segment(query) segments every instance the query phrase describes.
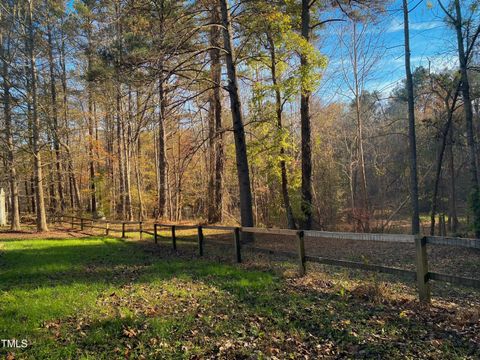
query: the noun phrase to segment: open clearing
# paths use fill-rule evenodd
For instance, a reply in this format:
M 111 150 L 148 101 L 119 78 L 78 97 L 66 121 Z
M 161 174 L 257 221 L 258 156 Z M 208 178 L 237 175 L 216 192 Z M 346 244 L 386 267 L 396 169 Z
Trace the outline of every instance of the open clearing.
M 12 359 L 57 359 L 80 358 L 84 359 L 247 358 L 413 358 L 480 358 L 480 312 L 479 293 L 472 290 L 434 284 L 434 300 L 429 308 L 420 306 L 415 298 L 415 290 L 411 284 L 392 277 L 309 264 L 307 277 L 297 278 L 294 264 L 245 251 L 243 265 L 233 265 L 230 253 L 206 242 L 205 258 L 197 258 L 195 244 L 180 239 L 177 253 L 172 251 L 165 238 L 156 246 L 150 242 L 126 241 L 98 236 L 75 238 L 66 234 L 63 239 L 7 239 L 4 235 L 0 241 L 0 339 L 27 339 L 29 345 L 24 349 L 0 349 L 0 355 Z

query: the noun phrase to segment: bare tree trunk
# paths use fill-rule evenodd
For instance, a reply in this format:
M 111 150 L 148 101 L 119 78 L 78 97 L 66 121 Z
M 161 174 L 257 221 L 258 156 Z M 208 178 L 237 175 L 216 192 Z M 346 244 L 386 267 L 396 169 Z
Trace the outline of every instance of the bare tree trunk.
M 90 197 L 90 210 L 94 217 L 96 216 L 97 210 L 96 181 L 94 151 L 94 143 L 95 139 L 94 132 L 94 125 L 95 121 L 94 116 L 94 111 L 92 82 L 88 80 L 87 86 L 88 108 L 88 136 L 89 134 L 88 143 L 89 169 Z M 93 60 L 92 58 L 93 50 L 91 28 L 90 22 L 87 27 L 87 60 L 88 74 L 92 71 Z
M 271 71 L 272 81 L 275 91 L 275 105 L 277 121 L 277 126 L 281 132 L 283 129 L 282 119 L 283 115 L 283 109 L 281 93 L 279 87 L 277 76 L 276 51 L 274 41 L 270 34 L 267 34 L 267 39 L 269 43 L 270 49 Z M 289 229 L 296 229 L 295 219 L 293 213 L 290 201 L 290 198 L 288 190 L 288 181 L 285 157 L 285 150 L 282 145 L 280 148 L 280 163 L 282 196 L 287 220 L 287 225 Z
M 29 0 L 28 3 L 29 4 L 27 18 L 28 33 L 27 46 L 29 61 L 29 67 L 30 87 L 29 91 L 32 114 L 32 124 L 34 167 L 34 178 L 36 201 L 36 213 L 37 217 L 36 222 L 38 232 L 48 231 L 46 216 L 44 194 L 43 183 L 42 164 L 40 146 L 40 121 L 38 115 L 37 92 L 37 79 L 36 62 L 34 52 L 34 33 L 32 15 L 33 17 L 33 0 Z
M 238 88 L 234 51 L 233 47 L 232 30 L 230 14 L 228 7 L 227 0 L 220 0 L 222 20 L 224 27 L 224 45 L 226 52 L 226 60 L 228 79 L 228 87 L 232 116 L 235 143 L 237 171 L 240 195 L 241 226 L 250 227 L 254 226 L 254 222 L 252 208 L 252 195 L 250 185 L 250 178 L 247 153 L 245 134 Z M 242 239 L 249 242 L 252 237 L 246 236 Z
M 410 57 L 409 21 L 408 0 L 403 0 L 404 26 L 405 50 L 406 88 L 407 86 L 409 132 L 408 132 L 410 156 L 410 183 L 412 222 L 412 234 L 419 234 L 420 232 L 419 207 L 418 194 L 417 159 L 415 125 L 415 112 L 414 105 L 413 82 L 411 70 Z
M 29 184 L 28 180 L 25 180 L 23 186 L 24 184 L 25 195 L 26 201 L 26 205 L 27 213 L 32 213 L 34 212 L 31 207 L 31 200 L 30 202 L 31 196 L 30 191 Z
M 467 69 L 467 63 L 468 61 L 464 46 L 464 40 L 462 28 L 462 18 L 460 2 L 459 0 L 455 0 L 456 19 L 455 23 L 455 27 L 457 35 L 458 51 L 461 79 L 461 86 L 463 101 L 463 107 L 465 115 L 466 130 L 467 136 L 468 154 L 471 188 L 469 199 L 472 212 L 474 229 L 476 238 L 480 238 L 480 191 L 478 179 L 478 174 L 475 144 L 475 137 L 473 127 L 473 113 L 470 92 L 470 87 Z
M 357 125 L 357 138 L 358 158 L 360 166 L 361 185 L 363 201 L 363 210 L 361 216 L 362 231 L 369 232 L 370 228 L 370 211 L 365 163 L 363 131 L 363 125 L 361 104 L 360 99 L 361 95 L 360 90 L 360 85 L 358 69 L 357 34 L 357 25 L 355 21 L 353 21 L 353 70 L 355 94 L 355 109 Z
M 113 159 L 115 150 L 114 149 L 114 140 L 115 126 L 113 118 L 111 113 L 107 113 L 105 117 L 105 151 L 107 155 L 106 158 L 106 171 L 108 178 L 108 186 L 110 195 L 109 204 L 109 213 L 111 214 L 115 213 L 116 209 L 116 198 L 117 194 L 116 187 L 115 170 L 114 163 Z
M 458 227 L 458 220 L 456 207 L 456 203 L 455 174 L 454 162 L 453 145 L 453 139 L 454 127 L 452 122 L 451 128 L 449 134 L 449 143 L 447 148 L 447 152 L 449 163 L 448 162 L 449 171 L 450 185 L 449 208 L 449 229 L 452 234 L 456 234 Z
M 66 144 L 62 144 L 66 151 L 67 163 L 67 168 L 69 180 L 70 188 L 70 199 L 71 207 L 75 210 L 79 209 L 81 206 L 79 189 L 74 169 L 73 160 L 72 155 L 70 150 L 68 130 L 66 133 Z M 60 59 L 62 70 L 61 80 L 62 84 L 63 100 L 63 126 L 68 129 L 68 99 L 67 78 L 66 71 L 65 48 L 65 44 L 64 35 L 62 32 L 61 48 L 60 55 Z
M 63 187 L 63 170 L 61 166 L 62 158 L 61 160 L 60 142 L 59 135 L 58 112 L 57 96 L 55 80 L 52 34 L 50 26 L 48 26 L 47 34 L 48 42 L 48 55 L 49 61 L 50 83 L 50 87 L 52 107 L 53 142 L 55 157 L 55 164 L 57 187 L 56 191 L 58 195 L 57 212 L 62 212 L 65 210 L 66 206 Z
M 25 66 L 27 70 L 26 77 L 26 85 L 28 101 L 27 102 L 27 118 L 28 138 L 28 142 L 29 148 L 33 149 L 33 120 L 32 111 L 31 92 L 31 88 L 29 76 L 29 60 L 27 59 Z M 30 191 L 30 197 L 29 199 L 31 203 L 32 213 L 37 213 L 36 206 L 36 200 L 35 181 L 34 174 L 31 174 L 29 181 Z M 28 48 L 28 45 L 25 46 Z
M 300 112 L 301 114 L 301 162 L 302 176 L 301 191 L 302 195 L 301 206 L 302 212 L 301 229 L 311 229 L 312 225 L 312 151 L 311 134 L 310 111 L 310 101 L 311 91 L 302 85 L 301 94 Z M 302 0 L 301 21 L 301 35 L 305 41 L 310 42 L 310 0 Z M 309 64 L 308 58 L 306 54 L 302 54 L 300 59 L 301 67 L 306 68 Z
M 120 200 L 119 204 L 119 208 L 117 212 L 121 214 L 122 219 L 126 219 L 126 198 L 125 194 L 124 165 L 124 156 L 122 140 L 123 134 L 123 129 L 121 111 L 121 103 L 120 84 L 117 84 L 116 108 L 117 116 L 117 144 L 118 164 L 119 186 Z
M 220 31 L 218 26 L 212 26 L 210 29 L 210 43 L 212 47 L 210 51 L 211 65 L 211 79 L 213 84 L 213 88 L 209 100 L 210 104 L 209 113 L 209 182 L 207 206 L 208 221 L 211 223 L 222 221 L 223 185 L 224 152 L 223 145 L 222 113 L 221 94 L 221 73 L 222 69 L 220 59 Z M 211 14 L 211 20 L 212 24 L 220 24 L 220 10 L 218 5 L 218 1 L 215 1 L 212 7 Z
M 176 193 L 175 208 L 175 220 L 180 222 L 181 216 L 182 185 L 181 162 L 181 139 L 180 126 L 178 123 L 177 128 L 177 162 L 175 175 L 176 179 L 176 190 L 175 195 Z
M 47 159 L 48 179 L 49 179 L 47 188 L 49 189 L 48 193 L 49 211 L 50 215 L 56 213 L 58 208 L 58 197 L 56 192 L 55 179 L 55 169 L 54 171 L 55 159 L 54 148 L 50 147 L 49 148 L 50 157 Z M 47 133 L 47 143 L 49 144 L 53 143 L 49 133 Z M 47 93 L 46 88 L 44 93 Z
M 126 211 L 128 221 L 133 221 L 133 209 L 132 205 L 131 184 L 131 159 L 132 155 L 131 146 L 131 140 L 132 136 L 131 131 L 132 116 L 131 103 L 131 92 L 129 87 L 128 92 L 128 114 L 126 128 L 126 132 L 124 127 L 122 132 L 123 138 L 122 140 L 124 152 L 124 158 L 125 162 L 124 171 L 125 187 Z
M 31 193 L 30 200 L 32 208 L 32 213 L 36 213 L 37 212 L 36 207 L 36 198 L 35 185 L 35 181 L 34 176 L 31 176 L 30 179 L 30 195 Z
M 141 153 L 140 136 L 137 140 L 137 145 L 135 161 L 135 172 L 136 178 L 137 192 L 139 207 L 139 220 L 143 220 L 145 216 L 144 202 L 143 200 L 142 179 L 140 175 L 140 163 Z
M 125 220 L 127 215 L 126 198 L 125 162 L 124 153 L 124 146 L 123 142 L 124 134 L 124 117 L 122 114 L 122 92 L 120 74 L 120 68 L 122 61 L 122 29 L 121 25 L 119 3 L 115 2 L 115 11 L 117 23 L 115 28 L 117 45 L 117 55 L 115 61 L 115 76 L 116 98 L 117 141 L 118 161 L 119 190 L 120 196 L 119 208 L 117 213 L 121 213 L 121 218 Z
M 430 235 L 434 237 L 435 223 L 435 217 L 437 209 L 437 199 L 440 181 L 441 179 L 441 174 L 443 159 L 447 142 L 447 137 L 449 133 L 453 115 L 449 111 L 447 122 L 444 127 L 442 134 L 441 143 L 438 150 L 436 165 L 436 169 L 434 185 L 431 203 L 431 212 L 430 216 L 431 220 L 430 229 Z
M 215 222 L 221 222 L 223 219 L 223 183 L 225 158 L 223 138 L 222 111 L 221 96 L 220 92 L 221 88 L 219 85 L 214 88 L 215 110 L 215 129 L 216 143 L 215 150 L 216 148 L 215 157 L 215 179 L 214 186 L 215 206 L 212 220 Z M 219 62 L 218 69 L 216 72 L 214 81 L 220 85 L 221 79 L 221 66 Z
M 214 223 L 215 201 L 215 164 L 216 166 L 215 157 L 215 141 L 215 101 L 213 93 L 213 89 L 209 96 L 208 129 L 208 146 L 207 163 L 206 161 L 208 172 L 207 193 L 207 197 L 206 201 L 207 205 L 207 223 Z M 211 75 L 213 79 L 214 72 L 213 67 L 214 55 L 212 54 L 213 50 L 210 51 L 211 63 Z
M 10 100 L 11 102 L 10 85 L 10 79 L 9 75 L 8 62 L 6 58 L 7 54 L 10 55 L 10 44 L 9 39 L 4 39 L 0 32 L 0 56 L 3 64 L 2 68 L 3 88 L 3 101 L 4 115 L 7 156 L 8 178 L 10 190 L 10 199 L 11 203 L 10 216 L 10 226 L 12 231 L 18 231 L 21 229 L 20 224 L 19 203 L 18 188 L 18 184 L 14 152 L 14 147 L 12 127 L 12 122 Z
M 442 131 L 441 136 L 441 141 L 437 156 L 436 173 L 433 192 L 432 196 L 431 207 L 431 212 L 430 216 L 431 220 L 430 229 L 430 235 L 433 236 L 435 228 L 435 217 L 437 209 L 437 198 L 440 181 L 443 159 L 448 140 L 448 138 L 452 139 L 452 131 L 453 116 L 455 109 L 458 97 L 459 91 L 459 87 L 455 88 L 451 105 L 449 102 L 451 95 L 450 91 L 447 95 L 444 100 L 445 107 L 447 111 L 447 120 Z
M 212 99 L 213 95 L 211 95 L 209 100 L 210 104 L 209 106 L 208 123 L 208 159 L 207 163 L 208 168 L 207 197 L 207 219 L 208 223 L 214 223 L 214 215 L 216 203 L 215 202 L 215 192 L 214 194 L 215 186 L 215 125 L 214 100 Z
M 166 104 L 164 86 L 163 69 L 161 68 L 159 83 L 159 100 L 160 106 L 158 126 L 158 162 L 159 178 L 158 217 L 161 218 L 165 217 L 166 213 L 167 185 L 166 179 L 167 177 L 166 145 L 165 130 L 165 110 Z

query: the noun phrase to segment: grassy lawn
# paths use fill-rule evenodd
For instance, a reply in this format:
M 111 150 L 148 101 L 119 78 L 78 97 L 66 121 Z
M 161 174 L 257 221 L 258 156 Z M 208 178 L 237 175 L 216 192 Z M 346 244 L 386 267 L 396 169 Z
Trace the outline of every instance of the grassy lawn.
M 304 279 L 285 275 L 293 271 L 287 264 L 281 271 L 248 262 L 240 266 L 210 258 L 198 259 L 193 254 L 195 245 L 179 244 L 187 249 L 175 254 L 165 246 L 99 237 L 79 239 L 51 240 L 0 240 L 0 339 L 27 339 L 28 346 L 22 349 L 0 348 L 0 356 L 12 359 L 91 359 L 272 358 L 412 358 L 476 358 L 480 356 L 479 345 L 478 308 L 460 308 L 450 304 L 435 304 L 429 308 L 422 308 L 411 297 L 397 295 L 406 288 L 400 283 L 386 286 L 382 281 L 370 276 L 363 281 L 347 281 L 343 276 L 320 269 Z

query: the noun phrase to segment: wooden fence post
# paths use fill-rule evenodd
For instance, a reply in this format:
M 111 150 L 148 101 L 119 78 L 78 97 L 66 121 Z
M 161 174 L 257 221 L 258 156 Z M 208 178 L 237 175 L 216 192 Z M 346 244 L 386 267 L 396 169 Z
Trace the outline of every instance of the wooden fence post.
M 105 235 L 109 236 L 107 235 L 109 235 L 109 222 L 108 221 L 106 222 Z
M 305 273 L 306 271 L 305 264 L 305 258 L 304 237 L 304 232 L 302 231 L 298 231 L 297 234 L 298 246 L 298 250 L 299 272 L 302 277 Z
M 241 256 L 240 237 L 240 228 L 238 227 L 237 226 L 234 230 L 234 245 L 236 261 L 237 263 L 241 263 Z
M 125 222 L 122 222 L 122 239 L 125 239 Z
M 198 232 L 198 244 L 199 256 L 203 256 L 203 247 L 204 239 L 202 226 L 198 226 L 197 230 Z
M 84 229 L 84 219 L 82 218 L 80 218 L 80 230 L 83 231 Z
M 177 249 L 176 242 L 175 225 L 172 225 L 171 229 L 172 235 L 172 242 L 173 250 L 176 250 Z
M 154 241 L 156 245 L 158 241 L 157 238 L 158 229 L 157 231 L 157 225 L 155 222 L 154 227 Z
M 426 238 L 418 235 L 415 238 L 416 262 L 416 275 L 419 298 L 420 302 L 425 303 L 429 303 L 431 298 L 430 289 L 430 285 L 428 282 L 428 266 L 426 244 Z
M 143 223 L 141 220 L 139 223 L 140 240 L 141 242 L 143 239 Z

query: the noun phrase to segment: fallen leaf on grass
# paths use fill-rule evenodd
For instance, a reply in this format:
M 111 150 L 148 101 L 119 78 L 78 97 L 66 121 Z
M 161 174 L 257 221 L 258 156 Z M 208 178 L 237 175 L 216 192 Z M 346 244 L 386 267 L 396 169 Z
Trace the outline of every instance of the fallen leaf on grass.
M 128 337 L 131 338 L 132 338 L 138 335 L 137 331 L 134 330 L 136 329 L 127 328 L 123 330 L 123 334 Z

